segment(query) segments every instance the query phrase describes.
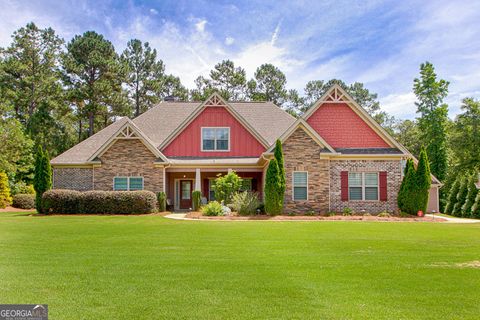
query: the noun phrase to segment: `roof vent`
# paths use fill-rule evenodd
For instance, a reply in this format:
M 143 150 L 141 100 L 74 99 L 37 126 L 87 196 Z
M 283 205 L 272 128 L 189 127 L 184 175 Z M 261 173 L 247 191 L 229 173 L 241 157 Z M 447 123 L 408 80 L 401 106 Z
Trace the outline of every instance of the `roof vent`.
M 164 101 L 168 102 L 172 102 L 176 101 L 175 97 L 172 95 L 168 95 L 170 96 L 166 96 L 164 99 Z

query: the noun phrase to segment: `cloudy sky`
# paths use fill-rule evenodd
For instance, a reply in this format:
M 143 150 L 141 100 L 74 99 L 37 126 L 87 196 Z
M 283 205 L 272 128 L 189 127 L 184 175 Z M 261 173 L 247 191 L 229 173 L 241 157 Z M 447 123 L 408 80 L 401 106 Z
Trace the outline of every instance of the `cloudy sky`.
M 205 75 L 218 62 L 226 58 L 245 68 L 250 78 L 261 63 L 273 63 L 287 75 L 288 87 L 302 90 L 308 80 L 339 78 L 348 82 L 361 81 L 372 91 L 378 93 L 383 109 L 400 118 L 415 118 L 414 97 L 412 93 L 412 79 L 418 75 L 419 64 L 428 60 L 434 64 L 439 76 L 451 82 L 448 100 L 451 117 L 459 112 L 462 98 L 467 96 L 480 97 L 480 1 L 408 1 L 291 1 L 287 3 L 276 1 L 108 1 L 94 0 L 56 1 L 46 0 L 38 1 L 0 0 L 0 47 L 8 46 L 13 31 L 31 21 L 42 27 L 50 26 L 68 41 L 73 36 L 91 29 L 104 34 L 121 53 L 129 39 L 135 38 L 150 42 L 165 62 L 167 71 L 180 77 L 185 85 L 193 88 L 193 80 L 200 74 Z

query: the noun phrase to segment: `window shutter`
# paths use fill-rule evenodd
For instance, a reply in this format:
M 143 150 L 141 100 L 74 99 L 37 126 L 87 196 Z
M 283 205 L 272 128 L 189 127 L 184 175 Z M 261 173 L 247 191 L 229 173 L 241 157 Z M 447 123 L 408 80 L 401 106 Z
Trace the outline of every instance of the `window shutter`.
M 380 201 L 387 201 L 387 172 L 383 171 L 379 173 L 379 178 L 380 196 Z
M 349 197 L 348 196 L 348 171 L 342 171 L 341 174 L 341 201 L 348 201 Z

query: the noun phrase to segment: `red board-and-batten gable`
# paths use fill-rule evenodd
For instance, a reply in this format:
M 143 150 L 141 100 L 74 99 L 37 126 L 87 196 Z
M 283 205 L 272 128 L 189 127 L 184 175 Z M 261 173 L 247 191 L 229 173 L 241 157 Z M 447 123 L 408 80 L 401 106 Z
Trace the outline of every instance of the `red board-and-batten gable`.
M 349 105 L 350 99 L 344 91 L 339 87 L 333 87 L 323 98 L 318 101 L 313 110 L 304 116 L 308 124 L 324 139 L 334 148 L 387 148 L 392 146 L 383 138 Z
M 233 115 L 224 101 L 213 95 L 202 107 L 198 115 L 165 146 L 162 149 L 162 153 L 168 157 L 213 157 L 217 158 L 224 157 L 259 157 L 266 149 L 264 145 Z M 230 127 L 230 151 L 201 151 L 201 127 Z

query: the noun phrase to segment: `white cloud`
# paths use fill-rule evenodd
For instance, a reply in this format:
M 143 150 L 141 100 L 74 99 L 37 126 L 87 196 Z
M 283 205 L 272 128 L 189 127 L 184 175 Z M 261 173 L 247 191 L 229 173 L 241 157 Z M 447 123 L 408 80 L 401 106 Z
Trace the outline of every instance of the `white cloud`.
M 412 118 L 414 117 L 416 110 L 415 102 L 416 98 L 413 92 L 404 92 L 406 93 L 391 94 L 379 99 L 383 110 L 392 115 L 398 118 L 406 118 L 404 117 Z
M 229 36 L 225 38 L 225 44 L 228 46 L 232 45 L 234 43 L 235 39 L 232 37 Z
M 205 31 L 205 27 L 207 23 L 207 20 L 203 19 L 202 19 L 196 23 L 195 26 L 196 30 L 199 32 L 203 32 Z
M 152 8 L 148 11 L 152 14 L 155 15 L 159 14 L 158 13 L 158 11 L 156 9 Z

